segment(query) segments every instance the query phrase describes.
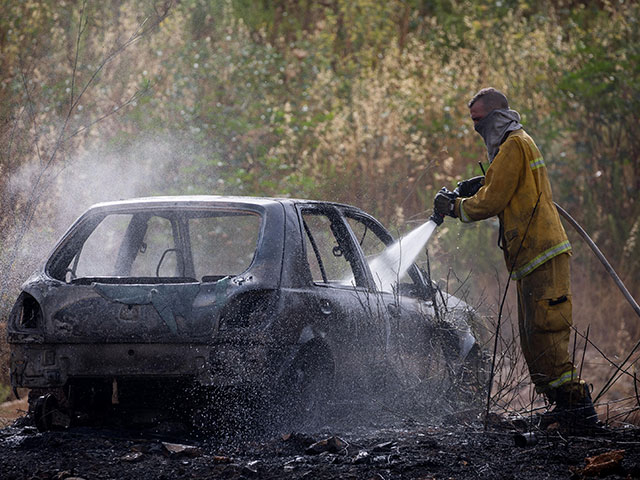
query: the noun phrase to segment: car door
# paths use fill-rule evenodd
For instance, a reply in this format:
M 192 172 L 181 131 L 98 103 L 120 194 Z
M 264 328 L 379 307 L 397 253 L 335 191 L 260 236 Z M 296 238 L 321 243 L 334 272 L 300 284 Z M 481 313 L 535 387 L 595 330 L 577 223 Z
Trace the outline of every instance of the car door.
M 364 256 L 369 278 L 373 280 L 369 286 L 371 303 L 369 310 L 379 316 L 379 321 L 385 327 L 384 359 L 388 370 L 386 374 L 391 379 L 400 383 L 402 387 L 422 382 L 431 376 L 439 375 L 445 355 L 443 339 L 451 334 L 439 322 L 439 312 L 434 291 L 426 274 L 414 264 L 405 272 L 391 271 L 392 281 L 388 281 L 389 273 L 376 268 L 376 260 L 394 241 L 390 234 L 372 217 L 354 209 L 344 209 L 343 214 L 357 242 L 357 246 Z
M 304 303 L 309 307 L 305 313 L 307 325 L 313 325 L 314 335 L 320 336 L 329 346 L 335 364 L 336 384 L 348 390 L 366 387 L 366 378 L 374 366 L 382 362 L 385 338 L 385 327 L 380 321 L 380 316 L 371 311 L 370 286 L 371 282 L 361 254 L 343 217 L 333 205 L 311 203 L 297 205 L 304 241 L 304 254 L 310 275 L 310 285 L 303 290 L 308 299 Z M 308 331 L 307 336 L 313 334 Z

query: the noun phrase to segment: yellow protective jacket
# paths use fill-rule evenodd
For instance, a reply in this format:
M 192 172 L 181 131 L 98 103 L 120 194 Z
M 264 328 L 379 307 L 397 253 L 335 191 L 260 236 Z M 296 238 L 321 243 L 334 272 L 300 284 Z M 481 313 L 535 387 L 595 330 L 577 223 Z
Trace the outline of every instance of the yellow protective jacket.
M 502 228 L 503 236 L 501 240 L 507 266 L 511 273 L 511 278 L 517 280 L 525 276 L 548 260 L 572 249 L 554 204 L 546 167 L 541 154 L 533 140 L 522 128 L 511 133 L 500 147 L 499 152 L 486 172 L 485 183 L 473 197 L 456 199 L 455 214 L 464 222 L 477 221 L 498 215 Z

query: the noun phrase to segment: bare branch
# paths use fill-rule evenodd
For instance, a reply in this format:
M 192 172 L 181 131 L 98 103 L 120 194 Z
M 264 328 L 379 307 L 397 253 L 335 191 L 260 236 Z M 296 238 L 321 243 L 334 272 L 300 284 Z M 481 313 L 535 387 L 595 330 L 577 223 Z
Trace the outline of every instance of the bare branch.
M 42 164 L 42 157 L 39 146 L 40 135 L 37 121 L 37 117 L 35 113 L 35 103 L 32 98 L 31 93 L 29 89 L 27 80 L 23 68 L 20 72 L 23 86 L 25 93 L 27 97 L 27 110 L 29 114 L 29 120 L 33 127 L 35 133 L 35 137 L 33 142 L 35 146 L 37 156 L 40 164 Z
M 590 326 L 588 324 L 585 336 L 585 340 L 582 355 L 578 377 L 582 379 L 582 372 L 585 359 L 586 350 L 589 338 Z
M 142 90 L 138 90 L 128 99 L 121 104 L 117 106 L 112 110 L 104 114 L 95 120 L 86 125 L 83 126 L 64 138 L 64 143 L 79 134 L 89 129 L 93 126 L 107 118 L 113 115 L 122 109 L 136 101 L 150 91 L 150 87 L 148 85 Z
M 138 40 L 153 30 L 168 16 L 172 5 L 171 1 L 165 2 L 159 14 L 150 23 L 150 17 L 145 18 L 125 42 L 116 46 L 106 55 L 76 96 L 75 89 L 81 37 L 86 31 L 88 19 L 85 14 L 86 0 L 84 0 L 81 8 L 76 41 L 74 60 L 72 75 L 71 103 L 62 125 L 59 129 L 54 142 L 53 147 L 45 162 L 41 157 L 36 135 L 36 143 L 35 147 L 40 160 L 41 168 L 28 196 L 29 200 L 23 220 L 18 227 L 18 232 L 6 266 L 6 273 L 11 271 L 16 260 L 19 246 L 22 242 L 33 219 L 42 194 L 42 186 L 45 182 L 44 178 L 54 163 L 65 143 L 71 138 L 117 112 L 134 101 L 147 91 L 148 87 L 136 93 L 122 104 L 103 115 L 97 120 L 83 127 L 69 135 L 65 135 L 72 115 L 85 93 L 94 83 L 101 71 L 114 59 L 126 50 Z M 4 293 L 7 285 L 5 281 L 0 288 L 0 298 Z M 30 105 L 34 103 L 31 99 L 27 88 L 28 101 Z
M 508 279 L 507 282 L 499 309 L 498 318 L 496 328 L 496 333 L 490 373 L 488 385 L 487 404 L 485 415 L 485 419 L 484 428 L 487 429 L 487 421 L 489 413 L 492 387 L 495 364 L 495 360 L 498 343 L 498 339 L 501 323 L 503 309 L 506 299 L 510 283 Z M 533 218 L 537 210 L 541 196 L 540 194 L 534 206 L 526 228 L 512 264 L 510 270 L 509 275 L 510 279 L 514 271 L 516 263 Z
M 78 33 L 76 39 L 75 55 L 72 72 L 71 88 L 70 97 L 70 102 L 71 108 L 73 108 L 74 102 L 75 84 L 77 73 L 77 68 L 79 56 L 80 48 L 80 43 L 82 35 L 88 23 L 88 17 L 85 17 L 86 1 L 87 0 L 83 0 L 80 12 L 78 26 Z M 86 19 L 83 26 L 83 16 Z
M 24 105 L 14 120 L 13 124 L 9 138 L 9 141 L 6 154 L 6 161 L 7 165 L 12 166 L 11 156 L 11 152 L 13 148 L 13 144 L 20 120 L 26 109 Z

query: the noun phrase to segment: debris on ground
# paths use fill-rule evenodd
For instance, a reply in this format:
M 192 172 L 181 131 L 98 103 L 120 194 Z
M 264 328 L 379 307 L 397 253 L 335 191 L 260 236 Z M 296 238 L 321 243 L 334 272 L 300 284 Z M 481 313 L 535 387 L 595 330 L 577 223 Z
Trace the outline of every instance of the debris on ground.
M 586 466 L 575 471 L 583 476 L 588 477 L 605 476 L 618 470 L 623 459 L 624 458 L 625 450 L 613 450 L 594 456 L 585 458 Z
M 155 431 L 92 427 L 72 427 L 63 431 L 37 432 L 31 427 L 14 425 L 0 430 L 0 476 L 3 480 L 116 478 L 124 480 L 148 480 L 160 478 L 239 478 L 292 479 L 310 478 L 329 480 L 348 478 L 380 478 L 411 479 L 422 478 L 468 480 L 480 478 L 516 478 L 520 480 L 605 478 L 615 480 L 640 477 L 640 429 L 636 427 L 613 429 L 605 436 L 572 436 L 555 432 L 536 432 L 537 445 L 522 450 L 514 445 L 515 430 L 508 430 L 502 422 L 486 430 L 482 422 L 461 425 L 440 423 L 436 425 L 402 421 L 382 423 L 376 418 L 376 424 L 365 422 L 339 427 L 333 425 L 306 432 L 277 433 L 248 440 L 205 438 L 172 435 L 159 438 Z
M 296 432 L 292 432 L 281 435 L 282 440 L 295 451 L 303 451 L 316 442 L 315 438 L 307 434 Z
M 203 453 L 200 448 L 190 445 L 186 445 L 166 442 L 162 442 L 162 445 L 169 456 L 174 457 L 184 456 L 187 457 L 195 457 L 199 456 Z M 223 463 L 222 461 L 217 463 Z
M 142 458 L 143 454 L 143 453 L 139 451 L 134 451 L 136 452 L 131 452 L 126 454 L 119 458 L 123 461 L 126 462 L 134 462 L 138 461 Z
M 337 453 L 343 450 L 348 446 L 347 442 L 336 436 L 333 436 L 311 444 L 305 451 L 306 454 L 313 455 L 319 454 L 325 452 L 333 453 Z

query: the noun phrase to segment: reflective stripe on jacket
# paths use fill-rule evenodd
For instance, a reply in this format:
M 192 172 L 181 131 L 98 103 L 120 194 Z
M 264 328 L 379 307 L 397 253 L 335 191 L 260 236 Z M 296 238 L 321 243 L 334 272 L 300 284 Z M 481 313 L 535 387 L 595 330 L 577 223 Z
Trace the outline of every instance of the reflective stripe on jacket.
M 458 198 L 455 204 L 455 214 L 464 222 L 478 221 L 497 215 L 503 228 L 502 244 L 504 248 L 505 260 L 513 279 L 520 279 L 548 260 L 559 254 L 570 251 L 571 247 L 557 211 L 553 203 L 551 189 L 546 167 L 541 154 L 533 140 L 524 130 L 520 129 L 511 133 L 500 147 L 499 152 L 487 170 L 484 186 L 472 197 L 464 199 Z

